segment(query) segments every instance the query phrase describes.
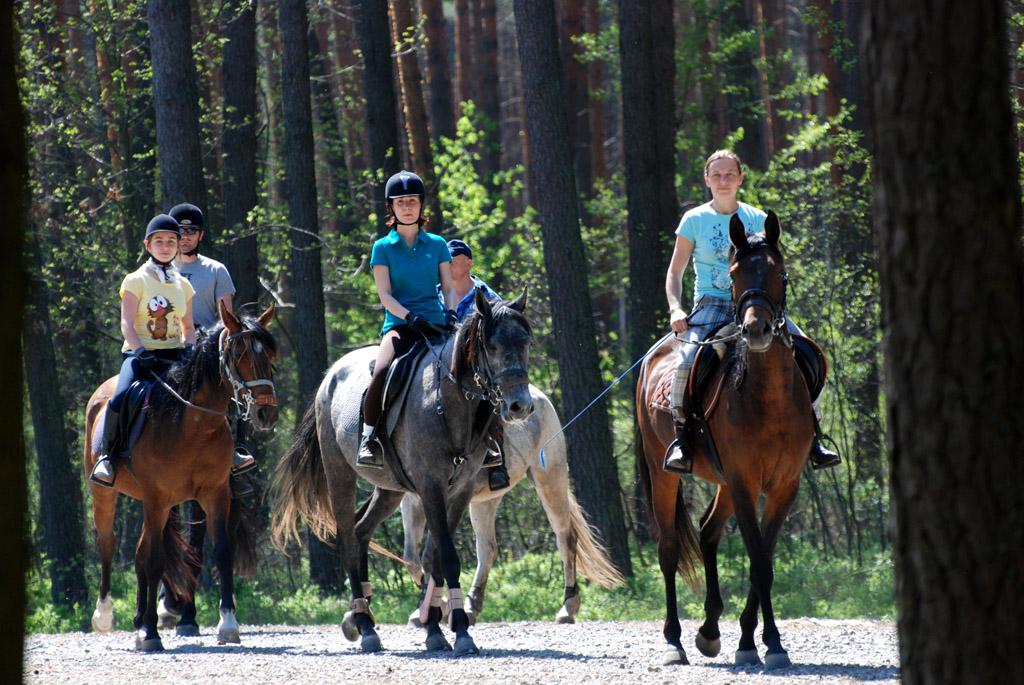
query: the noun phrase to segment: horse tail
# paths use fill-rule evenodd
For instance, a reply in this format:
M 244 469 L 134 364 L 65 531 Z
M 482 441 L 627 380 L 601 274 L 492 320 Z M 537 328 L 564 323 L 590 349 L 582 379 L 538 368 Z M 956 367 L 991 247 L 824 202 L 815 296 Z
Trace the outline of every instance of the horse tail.
M 293 540 L 302 543 L 296 521 L 301 517 L 314 534 L 325 540 L 335 532 L 335 526 L 317 432 L 315 400 L 308 407 L 298 428 L 293 442 L 279 460 L 270 483 L 270 490 L 274 503 L 271 525 L 271 543 L 280 550 L 285 551 L 288 543 Z
M 585 514 L 571 491 L 567 491 L 568 511 L 572 537 L 576 540 L 577 569 L 580 574 L 592 582 L 609 589 L 622 584 L 624 580 L 620 572 L 609 559 L 607 551 L 595 534 L 595 530 L 586 519 Z
M 255 577 L 258 560 L 258 552 L 257 535 L 255 531 L 259 531 L 259 513 L 255 498 L 232 499 L 227 525 L 232 547 L 232 561 L 234 573 L 251 580 Z
M 702 561 L 698 532 L 693 523 L 688 504 L 683 494 L 681 478 L 676 489 L 675 523 L 674 527 L 679 547 L 678 571 L 686 583 L 695 590 L 699 589 L 700 582 L 697 572 L 697 567 Z M 653 490 L 652 478 L 644 446 L 642 429 L 638 428 L 636 432 L 635 449 L 636 472 L 641 484 L 651 531 L 655 541 L 660 540 L 661 530 L 654 513 L 652 496 Z
M 191 599 L 197 580 L 197 571 L 200 567 L 200 561 L 197 551 L 192 548 L 182 534 L 181 518 L 177 507 L 172 507 L 163 531 L 162 542 L 164 561 L 163 580 L 170 590 L 172 594 L 186 601 Z

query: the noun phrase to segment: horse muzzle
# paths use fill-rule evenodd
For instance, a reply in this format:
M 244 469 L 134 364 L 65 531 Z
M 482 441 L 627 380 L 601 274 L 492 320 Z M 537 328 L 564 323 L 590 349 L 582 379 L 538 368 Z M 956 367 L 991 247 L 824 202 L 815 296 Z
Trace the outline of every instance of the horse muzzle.
M 502 420 L 514 422 L 524 420 L 534 412 L 534 405 L 532 397 L 529 392 L 529 384 L 521 383 L 514 386 L 507 391 L 503 392 L 500 407 Z

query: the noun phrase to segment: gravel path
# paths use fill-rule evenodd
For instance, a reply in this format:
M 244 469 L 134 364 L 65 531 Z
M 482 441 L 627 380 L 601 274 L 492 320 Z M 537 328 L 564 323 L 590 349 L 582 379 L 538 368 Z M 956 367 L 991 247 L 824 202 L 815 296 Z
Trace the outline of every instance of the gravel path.
M 617 683 L 677 683 L 711 685 L 734 683 L 899 683 L 896 631 L 891 622 L 801 619 L 778 622 L 784 643 L 795 666 L 766 674 L 761 667 L 733 667 L 732 658 L 739 637 L 736 622 L 723 622 L 723 653 L 714 659 L 703 658 L 692 642 L 698 622 L 683 621 L 684 645 L 692 666 L 661 666 L 662 640 L 660 622 L 598 622 L 563 625 L 536 622 L 479 624 L 470 630 L 482 654 L 457 659 L 449 655 L 428 655 L 422 650 L 424 632 L 404 626 L 388 625 L 378 627 L 386 651 L 363 656 L 355 643 L 346 642 L 338 626 L 243 626 L 242 646 L 217 646 L 213 629 L 205 628 L 200 638 L 179 638 L 164 630 L 165 653 L 135 654 L 133 633 L 34 635 L 26 639 L 26 683 L 73 683 L 77 685 L 117 683 L 214 683 L 218 685 L 276 683 L 291 685 L 358 682 L 379 685 L 386 683 Z

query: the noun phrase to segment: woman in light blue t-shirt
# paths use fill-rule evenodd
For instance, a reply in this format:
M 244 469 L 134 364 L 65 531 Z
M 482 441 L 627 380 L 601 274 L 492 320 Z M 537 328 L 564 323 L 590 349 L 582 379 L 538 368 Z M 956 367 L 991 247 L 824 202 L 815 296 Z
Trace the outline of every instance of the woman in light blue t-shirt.
M 766 214 L 762 210 L 739 201 L 736 196 L 744 178 L 741 159 L 731 150 L 718 150 L 709 156 L 705 165 L 704 181 L 712 195 L 712 200 L 689 211 L 684 215 L 677 229 L 674 251 L 667 271 L 665 288 L 670 312 L 670 326 L 675 335 L 688 343 L 705 340 L 721 327 L 733 319 L 732 287 L 729 272 L 729 224 L 734 214 L 741 219 L 748 234 L 763 233 Z M 688 474 L 692 468 L 692 454 L 685 438 L 686 419 L 681 410 L 682 400 L 698 345 L 684 343 L 671 395 L 677 436 L 666 452 L 665 470 Z M 839 456 L 821 447 L 816 417 L 815 423 L 815 438 L 809 459 L 815 469 L 839 464 Z M 692 310 L 687 314 L 682 305 L 682 275 L 692 258 L 695 276 Z M 802 334 L 796 326 L 786 318 L 791 332 Z M 815 404 L 815 416 L 821 413 Z

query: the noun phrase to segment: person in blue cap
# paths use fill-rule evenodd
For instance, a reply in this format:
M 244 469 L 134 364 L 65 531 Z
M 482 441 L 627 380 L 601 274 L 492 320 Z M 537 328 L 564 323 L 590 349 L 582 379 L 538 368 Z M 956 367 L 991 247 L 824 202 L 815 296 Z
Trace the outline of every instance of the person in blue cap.
M 427 220 L 422 213 L 426 190 L 421 177 L 409 171 L 402 171 L 390 177 L 385 186 L 385 197 L 390 233 L 374 242 L 370 260 L 378 296 L 385 310 L 385 318 L 380 332 L 382 339 L 377 353 L 372 377 L 364 397 L 362 437 L 357 458 L 357 465 L 379 469 L 383 466 L 381 445 L 376 438 L 376 427 L 380 418 L 383 387 L 389 365 L 397 357 L 409 349 L 414 342 L 422 337 L 434 337 L 446 334 L 446 327 L 458 321 L 452 308 L 455 301 L 451 273 L 451 256 L 444 238 L 423 230 Z M 436 294 L 439 284 L 443 295 L 443 305 Z
M 104 421 L 101 453 L 90 475 L 90 479 L 101 486 L 112 487 L 116 477 L 116 467 L 124 447 L 123 443 L 127 436 L 118 436 L 119 418 L 124 396 L 134 380 L 150 371 L 158 373 L 180 359 L 186 344 L 195 344 L 195 332 L 192 319 L 191 306 L 194 290 L 188 280 L 181 276 L 172 262 L 179 250 L 180 226 L 174 218 L 160 213 L 148 223 L 143 244 L 150 257 L 139 269 L 125 276 L 119 290 L 121 301 L 120 329 L 124 337 L 122 352 L 123 362 L 119 373 L 117 387 L 106 408 Z

